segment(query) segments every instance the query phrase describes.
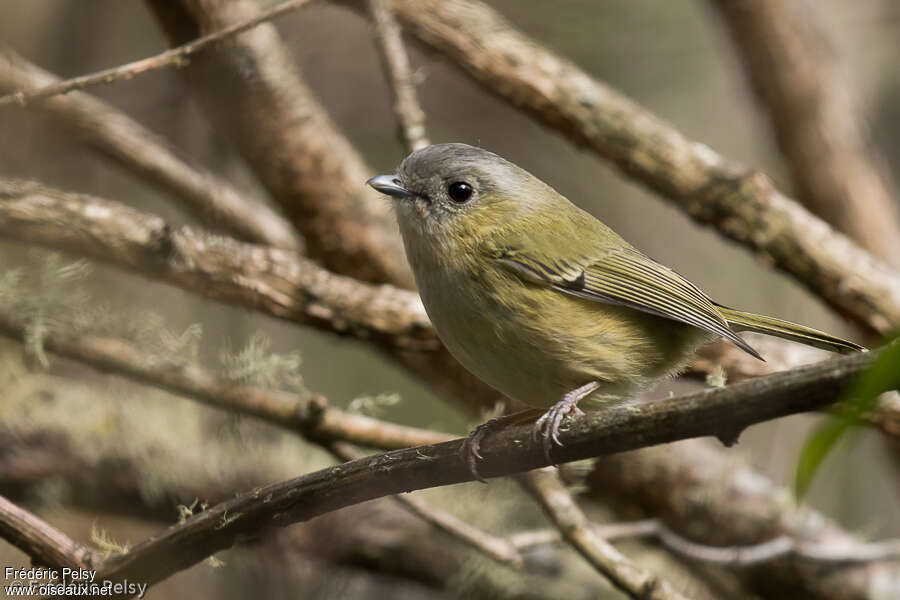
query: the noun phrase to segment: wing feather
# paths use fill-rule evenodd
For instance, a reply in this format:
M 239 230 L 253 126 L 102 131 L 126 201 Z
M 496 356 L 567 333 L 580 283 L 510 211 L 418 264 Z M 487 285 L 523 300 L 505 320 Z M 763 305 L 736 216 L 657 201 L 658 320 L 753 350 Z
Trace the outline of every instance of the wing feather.
M 516 249 L 508 249 L 499 256 L 502 263 L 531 282 L 547 285 L 564 293 L 594 301 L 620 305 L 684 323 L 725 337 L 756 358 L 762 359 L 760 355 L 731 329 L 724 317 L 709 298 L 688 280 L 631 247 L 621 247 L 602 252 L 593 257 L 585 256 L 551 260 L 543 259 Z

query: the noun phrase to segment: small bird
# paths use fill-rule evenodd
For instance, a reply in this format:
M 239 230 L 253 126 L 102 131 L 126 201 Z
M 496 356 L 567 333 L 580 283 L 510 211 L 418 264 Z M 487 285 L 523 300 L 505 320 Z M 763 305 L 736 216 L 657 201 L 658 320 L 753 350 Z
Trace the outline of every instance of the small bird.
M 582 413 L 577 403 L 595 408 L 624 400 L 662 378 L 681 372 L 699 345 L 722 336 L 756 358 L 763 358 L 735 332 L 752 330 L 835 352 L 860 351 L 862 346 L 810 328 L 770 317 L 720 306 L 688 280 L 640 252 L 611 229 L 523 169 L 486 150 L 460 143 L 427 146 L 405 157 L 395 175 L 374 176 L 366 183 L 392 199 L 407 255 L 426 311 L 444 345 L 465 368 L 502 394 L 533 407 L 549 408 L 535 423 L 536 434 L 542 435 L 547 459 L 566 416 Z M 486 430 L 484 424 L 470 435 L 466 460 L 477 478 L 478 443 Z

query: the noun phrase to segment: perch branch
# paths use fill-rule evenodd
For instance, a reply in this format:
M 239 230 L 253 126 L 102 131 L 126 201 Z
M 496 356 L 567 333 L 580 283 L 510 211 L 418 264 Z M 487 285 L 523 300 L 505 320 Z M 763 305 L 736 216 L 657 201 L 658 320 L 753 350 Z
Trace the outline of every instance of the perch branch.
M 760 257 L 793 276 L 843 314 L 873 331 L 885 333 L 900 323 L 900 275 L 779 192 L 765 176 L 721 156 L 708 147 L 687 138 L 675 128 L 516 30 L 500 14 L 477 0 L 392 0 L 393 9 L 413 33 L 454 61 L 486 88 L 619 167 L 626 174 L 666 197 L 699 222 L 713 226 L 724 235 L 756 252 Z
M 258 488 L 215 506 L 135 546 L 128 554 L 109 559 L 101 570 L 102 578 L 155 582 L 234 544 L 236 540 L 270 527 L 283 526 L 365 501 L 393 494 L 473 480 L 473 475 L 459 457 L 464 440 L 456 440 L 436 445 L 397 450 L 328 468 L 288 481 Z M 870 365 L 877 352 L 840 357 L 812 366 L 694 394 L 651 402 L 640 406 L 621 406 L 575 419 L 560 437 L 565 446 L 554 449 L 555 460 L 565 462 L 703 435 L 733 435 L 748 425 L 780 416 L 816 409 L 837 399 L 850 380 Z M 540 441 L 532 439 L 530 424 L 511 424 L 484 442 L 481 473 L 486 476 L 510 475 L 547 465 Z
M 684 596 L 677 591 L 666 581 L 639 567 L 599 535 L 587 517 L 577 505 L 561 480 L 556 469 L 551 467 L 535 470 L 522 475 L 518 479 L 539 503 L 563 536 L 593 567 L 608 578 L 615 586 L 635 599 L 656 600 L 685 600 Z
M 108 104 L 79 91 L 64 97 L 51 98 L 35 106 L 76 131 L 80 137 L 131 170 L 180 198 L 188 212 L 212 229 L 223 230 L 247 241 L 299 251 L 303 246 L 302 241 L 288 222 L 261 202 L 245 198 L 225 180 L 210 172 L 185 162 L 174 153 L 163 140 L 137 122 Z M 7 48 L 0 48 L 0 89 L 37 87 L 58 81 L 53 75 L 30 63 Z
M 787 160 L 798 195 L 804 205 L 873 253 L 900 269 L 900 216 L 888 173 L 869 142 L 870 135 L 854 92 L 856 86 L 850 80 L 818 13 L 810 2 L 769 0 L 742 2 L 711 0 L 710 5 L 721 16 L 744 66 L 744 71 L 771 122 L 778 145 Z
M 177 515 L 176 505 L 188 506 L 198 499 L 214 502 L 225 500 L 241 489 L 249 489 L 273 475 L 261 472 L 254 460 L 239 453 L 233 457 L 227 473 L 212 472 L 201 465 L 184 461 L 169 462 L 165 484 L 147 475 L 159 466 L 142 460 L 157 453 L 143 452 L 124 457 L 115 445 L 91 439 L 91 450 L 86 452 L 86 439 L 80 438 L 77 444 L 59 423 L 7 422 L 0 429 L 0 487 L 20 503 L 36 496 L 49 479 L 64 487 L 65 504 L 100 513 L 172 523 Z M 508 578 L 495 578 L 499 565 L 487 571 L 472 571 L 466 566 L 483 559 L 475 552 L 440 533 L 423 535 L 422 521 L 385 502 L 356 505 L 280 532 L 275 542 L 282 553 L 286 547 L 320 563 L 360 567 L 421 582 L 431 587 L 454 592 L 454 582 L 464 575 L 466 589 L 480 598 L 512 593 L 521 600 L 588 599 L 594 597 L 600 586 L 592 587 L 592 577 L 579 577 L 577 581 L 562 581 L 533 566 L 531 572 L 517 571 L 512 589 Z M 153 479 L 153 493 L 147 493 L 148 479 Z M 573 597 L 573 585 L 584 592 Z
M 310 3 L 311 0 L 285 0 L 245 21 L 197 39 L 150 57 L 93 73 L 53 83 L 49 83 L 33 89 L 25 89 L 0 97 L 0 106 L 16 103 L 23 106 L 36 100 L 94 86 L 132 78 L 143 73 L 162 68 L 175 66 L 182 67 L 188 64 L 187 58 L 208 47 Z
M 408 57 L 402 38 L 400 27 L 395 18 L 387 0 L 369 0 L 369 7 L 375 26 L 380 54 L 385 67 L 394 97 L 394 111 L 398 121 L 400 135 L 408 154 L 429 145 L 425 127 L 425 114 L 418 101 L 415 90 L 415 84 Z

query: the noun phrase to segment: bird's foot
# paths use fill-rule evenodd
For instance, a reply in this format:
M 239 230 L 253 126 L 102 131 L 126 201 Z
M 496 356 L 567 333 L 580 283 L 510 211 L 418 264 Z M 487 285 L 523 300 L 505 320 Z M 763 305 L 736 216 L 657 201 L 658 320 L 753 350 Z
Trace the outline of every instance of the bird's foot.
M 478 470 L 478 461 L 484 458 L 480 452 L 480 445 L 486 435 L 504 427 L 524 422 L 531 422 L 543 412 L 535 409 L 530 409 L 506 416 L 493 418 L 478 426 L 470 433 L 460 448 L 460 458 L 467 466 L 475 479 L 483 483 L 487 483 L 486 479 L 481 476 Z
M 487 483 L 487 480 L 482 477 L 478 470 L 478 463 L 483 457 L 480 453 L 480 445 L 483 438 L 492 430 L 497 428 L 501 420 L 501 417 L 495 417 L 477 426 L 468 436 L 460 449 L 460 454 L 461 458 L 465 463 L 476 480 L 483 483 Z
M 554 464 L 550 453 L 554 444 L 564 446 L 559 438 L 560 425 L 567 416 L 572 415 L 581 416 L 585 414 L 576 404 L 582 399 L 596 390 L 601 384 L 597 381 L 593 381 L 565 394 L 562 399 L 541 416 L 534 424 L 533 433 L 535 439 L 542 438 L 544 455 L 549 464 Z

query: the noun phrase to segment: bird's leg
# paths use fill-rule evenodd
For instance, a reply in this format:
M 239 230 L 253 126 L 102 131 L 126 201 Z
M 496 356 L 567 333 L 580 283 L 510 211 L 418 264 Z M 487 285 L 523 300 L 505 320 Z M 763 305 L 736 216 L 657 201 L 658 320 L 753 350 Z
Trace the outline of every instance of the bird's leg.
M 460 456 L 476 479 L 483 483 L 488 483 L 480 474 L 477 467 L 478 460 L 483 458 L 479 451 L 481 442 L 487 434 L 504 426 L 530 421 L 540 415 L 541 411 L 526 410 L 507 416 L 495 417 L 477 426 L 466 439 L 460 450 Z
M 576 405 L 579 401 L 593 392 L 602 384 L 598 381 L 592 381 L 565 394 L 560 401 L 543 414 L 535 423 L 533 432 L 535 437 L 542 436 L 544 454 L 548 463 L 553 464 L 550 454 L 553 443 L 559 446 L 563 445 L 558 436 L 560 426 L 564 418 L 572 414 L 577 415 L 585 415 Z

